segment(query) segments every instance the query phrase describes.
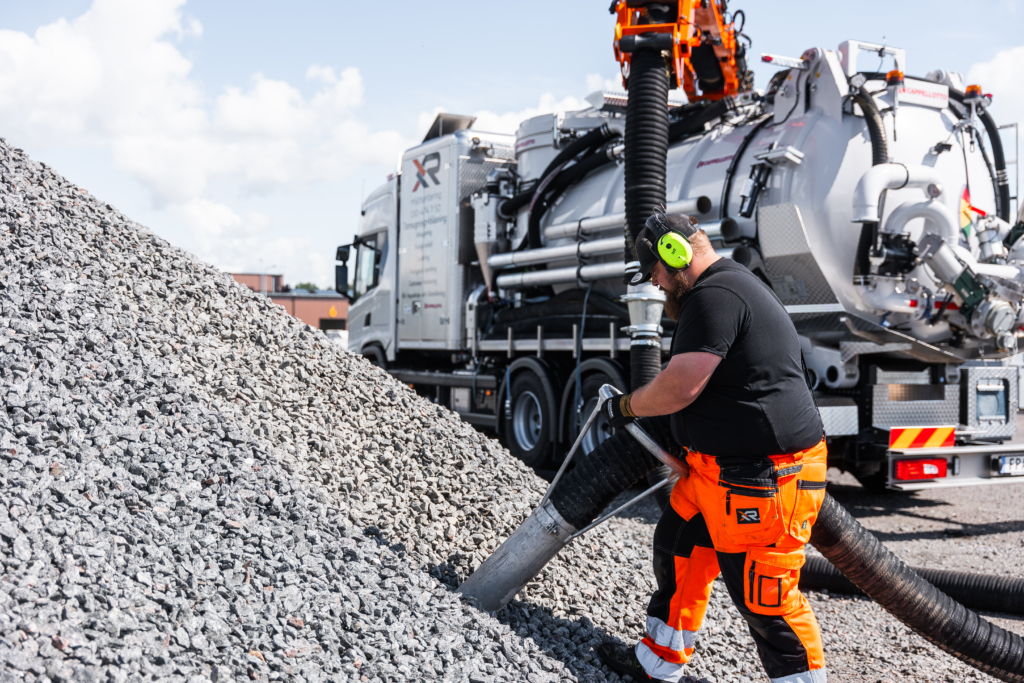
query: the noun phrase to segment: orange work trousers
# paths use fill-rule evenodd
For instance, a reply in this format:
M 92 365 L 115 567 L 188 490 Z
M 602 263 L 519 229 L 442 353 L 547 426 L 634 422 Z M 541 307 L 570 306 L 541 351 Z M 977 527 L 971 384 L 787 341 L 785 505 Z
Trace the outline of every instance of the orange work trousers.
M 659 586 L 649 602 L 645 636 L 636 648 L 637 657 L 652 678 L 672 682 L 683 679 L 683 665 L 691 658 L 715 579 L 721 573 L 732 600 L 747 623 L 768 677 L 775 683 L 822 683 L 827 679 L 819 627 L 810 606 L 798 589 L 799 573 L 804 561 L 804 549 L 825 494 L 826 450 L 824 440 L 813 447 L 796 453 L 757 458 L 718 458 L 691 450 L 686 457 L 691 476 L 679 480 L 673 488 L 670 509 L 665 510 L 654 535 L 654 571 Z

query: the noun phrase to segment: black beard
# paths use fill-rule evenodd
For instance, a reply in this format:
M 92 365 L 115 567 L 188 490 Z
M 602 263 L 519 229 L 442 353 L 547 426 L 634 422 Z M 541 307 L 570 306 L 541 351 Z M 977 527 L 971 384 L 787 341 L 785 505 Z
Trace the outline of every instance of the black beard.
M 692 287 L 688 284 L 685 278 L 680 273 L 674 275 L 671 281 L 671 287 L 665 291 L 666 297 L 664 305 L 664 313 L 672 320 L 677 322 L 681 311 L 682 302 L 685 295 L 689 292 Z

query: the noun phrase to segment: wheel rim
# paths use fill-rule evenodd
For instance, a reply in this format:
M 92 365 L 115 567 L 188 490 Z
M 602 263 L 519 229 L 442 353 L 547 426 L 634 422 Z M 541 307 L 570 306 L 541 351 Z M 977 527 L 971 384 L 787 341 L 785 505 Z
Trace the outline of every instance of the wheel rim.
M 601 443 L 612 435 L 613 430 L 606 417 L 602 411 L 597 417 L 589 430 L 584 437 L 580 447 L 582 448 L 584 453 L 588 454 Z M 598 404 L 598 397 L 593 397 L 584 404 L 580 417 L 581 422 L 580 429 L 584 426 L 586 421 L 596 408 Z
M 543 420 L 540 401 L 532 391 L 524 391 L 516 399 L 513 409 L 513 430 L 517 442 L 524 451 L 531 451 L 536 447 L 540 439 L 543 424 Z

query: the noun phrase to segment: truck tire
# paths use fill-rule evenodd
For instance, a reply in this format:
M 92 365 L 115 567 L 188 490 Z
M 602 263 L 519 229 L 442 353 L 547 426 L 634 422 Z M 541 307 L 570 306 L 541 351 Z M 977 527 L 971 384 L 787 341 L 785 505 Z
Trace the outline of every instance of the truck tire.
M 580 394 L 583 405 L 577 421 L 574 402 L 575 398 L 575 380 L 570 376 L 566 390 L 568 398 L 563 413 L 563 432 L 567 449 L 574 443 L 581 428 L 598 405 L 600 388 L 605 384 L 610 384 L 621 391 L 625 388 L 620 380 L 598 370 L 582 377 Z M 581 450 L 574 458 L 590 452 L 614 432 L 605 415 L 599 414 L 580 446 Z
M 646 475 L 646 480 L 649 487 L 657 484 L 666 479 L 673 479 L 677 478 L 672 469 L 664 465 L 659 465 Z M 658 504 L 661 511 L 663 512 L 669 507 L 673 485 L 668 485 L 654 492 L 653 496 Z
M 850 470 L 850 471 L 866 491 L 876 494 L 881 494 L 891 492 L 887 488 L 888 474 L 883 463 L 876 468 L 870 466 L 876 463 L 859 464 Z
M 383 349 L 376 345 L 368 345 L 362 349 L 361 354 L 364 357 L 373 365 L 387 371 L 387 360 Z
M 507 444 L 510 452 L 528 466 L 538 468 L 548 460 L 552 451 L 552 431 L 555 427 L 553 417 L 556 413 L 556 407 L 549 404 L 548 395 L 543 380 L 531 369 L 524 369 L 513 377 L 510 388 L 511 400 L 511 415 L 506 428 Z

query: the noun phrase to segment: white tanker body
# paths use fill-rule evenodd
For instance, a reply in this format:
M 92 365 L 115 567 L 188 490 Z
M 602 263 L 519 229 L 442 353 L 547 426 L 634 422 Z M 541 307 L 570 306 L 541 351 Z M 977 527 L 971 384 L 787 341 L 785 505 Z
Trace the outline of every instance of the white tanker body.
M 1015 354 L 1024 284 L 1022 228 L 1010 226 L 1005 166 L 991 119 L 984 120 L 985 95 L 962 98 L 959 76 L 938 71 L 917 79 L 858 72 L 855 59 L 861 49 L 885 50 L 903 72 L 903 51 L 849 41 L 836 52 L 812 48 L 775 75 L 764 98 L 756 95 L 674 108 L 666 178 L 668 208 L 697 214 L 719 253 L 741 262 L 769 283 L 790 312 L 802 338 L 809 377 L 826 426 L 832 462 L 867 483 L 903 489 L 1006 482 L 1024 471 L 1021 450 L 998 444 L 1015 433 L 1018 371 L 1004 360 Z M 537 468 L 557 462 L 604 381 L 628 389 L 628 351 L 661 323 L 669 349 L 671 322 L 660 318 L 656 290 L 625 287 L 622 142 L 625 96 L 595 93 L 590 110 L 531 118 L 523 123 L 514 139 L 464 131 L 429 139 L 406 154 L 402 174 L 368 199 L 360 234 L 363 244 L 397 243 L 368 281 L 364 272 L 373 252 L 362 247 L 363 296 L 350 307 L 350 346 L 481 426 L 497 429 L 512 451 Z M 443 344 L 409 331 L 419 296 L 406 274 L 425 240 L 446 246 L 434 259 L 446 261 L 448 284 L 436 292 L 435 315 L 449 323 Z M 410 181 L 422 193 L 422 160 L 435 148 L 450 149 L 442 162 L 458 191 L 434 191 L 448 218 L 426 237 L 419 212 L 414 222 Z M 387 321 L 375 329 L 360 324 L 371 309 Z M 608 430 L 599 426 L 588 446 Z

